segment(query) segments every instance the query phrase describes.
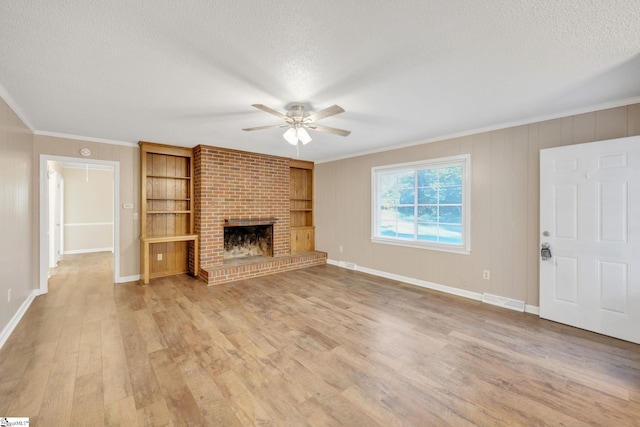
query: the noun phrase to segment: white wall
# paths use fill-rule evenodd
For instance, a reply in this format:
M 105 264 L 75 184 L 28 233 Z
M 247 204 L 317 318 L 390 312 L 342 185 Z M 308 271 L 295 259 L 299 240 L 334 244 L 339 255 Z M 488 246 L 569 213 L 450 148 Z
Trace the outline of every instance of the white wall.
M 112 170 L 98 170 L 90 168 L 72 167 L 65 167 L 63 172 L 64 180 L 64 250 L 65 254 L 77 253 L 96 252 L 108 250 L 113 251 L 114 208 L 113 204 L 114 190 L 114 174 Z

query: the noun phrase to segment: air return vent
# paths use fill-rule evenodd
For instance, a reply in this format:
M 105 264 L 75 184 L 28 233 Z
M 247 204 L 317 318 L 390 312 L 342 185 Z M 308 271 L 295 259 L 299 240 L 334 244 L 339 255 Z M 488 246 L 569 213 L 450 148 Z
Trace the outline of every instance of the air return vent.
M 524 301 L 521 301 L 503 297 L 490 294 L 484 293 L 482 298 L 482 302 L 498 306 L 521 312 L 524 312 L 525 308 L 525 304 Z
M 339 261 L 338 265 L 341 267 L 353 270 L 356 270 L 357 268 L 356 264 L 354 263 L 347 262 L 343 261 Z

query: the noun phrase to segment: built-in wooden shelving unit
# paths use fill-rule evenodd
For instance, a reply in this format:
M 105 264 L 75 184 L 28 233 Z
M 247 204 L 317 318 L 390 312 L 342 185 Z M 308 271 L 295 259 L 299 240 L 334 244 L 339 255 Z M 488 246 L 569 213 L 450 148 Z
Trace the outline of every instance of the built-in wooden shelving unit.
M 313 219 L 313 177 L 314 163 L 292 159 L 290 162 L 290 209 L 291 253 L 307 252 L 315 250 L 315 229 Z
M 140 141 L 141 153 L 141 220 L 140 229 L 141 251 L 141 280 L 143 284 L 148 284 L 151 278 L 189 272 L 191 263 L 192 273 L 197 276 L 199 271 L 198 262 L 198 237 L 194 232 L 194 213 L 193 198 L 194 190 L 193 173 L 194 169 L 192 149 Z

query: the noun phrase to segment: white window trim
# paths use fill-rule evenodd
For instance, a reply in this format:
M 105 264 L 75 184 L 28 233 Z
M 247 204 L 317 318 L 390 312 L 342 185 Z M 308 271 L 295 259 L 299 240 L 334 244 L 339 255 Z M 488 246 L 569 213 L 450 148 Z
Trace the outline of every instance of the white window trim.
M 405 163 L 372 167 L 371 178 L 372 185 L 371 234 L 371 242 L 376 243 L 409 247 L 469 255 L 471 251 L 471 235 L 470 231 L 471 217 L 470 213 L 471 207 L 471 200 L 470 193 L 471 159 L 469 154 L 460 155 Z M 377 214 L 380 202 L 378 191 L 378 172 L 396 172 L 412 170 L 422 167 L 444 167 L 449 166 L 463 165 L 462 190 L 462 210 L 463 244 L 457 245 L 444 243 L 419 241 L 388 237 L 377 236 L 376 233 L 379 227 Z

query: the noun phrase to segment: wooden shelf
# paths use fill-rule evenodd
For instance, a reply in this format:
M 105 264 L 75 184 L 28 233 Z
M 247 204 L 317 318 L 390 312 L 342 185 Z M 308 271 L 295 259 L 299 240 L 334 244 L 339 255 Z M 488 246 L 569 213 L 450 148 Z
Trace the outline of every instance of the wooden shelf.
M 192 241 L 198 238 L 198 235 L 194 234 L 188 234 L 190 235 L 167 236 L 163 236 L 143 237 L 139 238 L 143 241 L 150 243 L 175 242 L 178 241 Z
M 140 231 L 141 253 L 141 282 L 148 285 L 150 278 L 159 277 L 186 272 L 191 269 L 196 277 L 199 273 L 199 238 L 194 232 L 194 216 L 193 205 L 194 183 L 192 177 L 194 166 L 192 149 L 145 142 L 140 141 L 139 145 L 141 150 L 141 217 Z
M 148 211 L 145 213 L 150 214 L 191 214 L 191 211 L 189 210 L 167 210 L 165 211 Z
M 184 176 L 175 176 L 157 175 L 146 175 L 147 178 L 154 178 L 169 179 L 186 180 L 190 180 L 191 178 L 192 177 Z

